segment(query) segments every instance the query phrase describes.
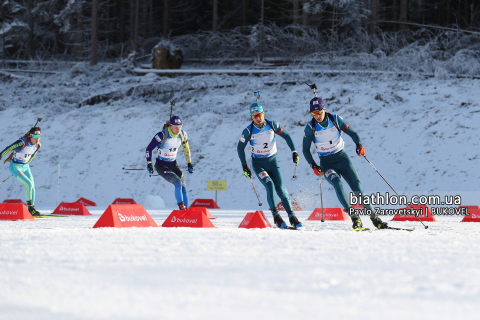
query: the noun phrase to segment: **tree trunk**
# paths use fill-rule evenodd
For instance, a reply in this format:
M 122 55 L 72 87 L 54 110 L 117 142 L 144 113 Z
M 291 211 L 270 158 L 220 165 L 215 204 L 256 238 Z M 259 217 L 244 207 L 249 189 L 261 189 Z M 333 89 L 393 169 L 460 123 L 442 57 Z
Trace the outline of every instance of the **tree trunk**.
M 125 22 L 124 18 L 125 12 L 124 1 L 122 0 L 118 0 L 119 4 L 120 3 L 119 22 L 119 40 L 122 44 L 125 40 Z
M 215 32 L 217 31 L 217 27 L 218 13 L 218 0 L 213 0 L 213 20 L 212 31 Z
M 164 38 L 167 38 L 169 34 L 169 26 L 168 22 L 169 16 L 169 0 L 164 0 L 163 20 L 163 23 L 162 34 Z
M 263 50 L 264 32 L 264 0 L 261 0 L 261 15 L 260 34 L 260 45 L 259 60 L 262 61 L 263 61 Z
M 371 0 L 371 7 L 370 26 L 370 33 L 371 35 L 375 35 L 376 34 L 377 20 L 377 0 Z
M 302 26 L 306 27 L 307 25 L 308 27 L 308 15 L 304 8 L 305 6 L 309 1 L 307 0 L 303 0 L 302 5 L 303 3 L 302 10 Z
M 398 0 L 393 0 L 393 2 L 392 7 L 393 5 L 392 12 L 392 20 L 395 21 L 399 21 L 399 7 Z M 398 30 L 398 26 L 397 24 L 393 24 L 393 29 L 394 31 Z
M 83 57 L 83 11 L 81 7 L 77 12 L 76 17 L 76 46 L 75 50 L 76 58 L 77 61 L 81 61 Z
M 134 50 L 137 54 L 138 50 L 138 42 L 139 24 L 139 4 L 140 0 L 135 0 L 135 9 L 134 28 L 134 35 L 133 39 L 134 43 Z
M 26 51 L 26 59 L 31 59 L 33 56 L 33 37 L 34 19 L 32 14 L 33 4 L 33 0 L 27 0 L 27 10 L 29 31 L 28 32 L 28 39 Z
M 243 26 L 246 26 L 247 25 L 246 12 L 247 5 L 246 4 L 246 0 L 244 0 L 242 1 L 243 7 Z
M 403 23 L 407 22 L 407 19 L 408 1 L 409 0 L 400 0 L 400 22 L 401 22 L 400 26 L 400 30 L 405 30 L 408 28 L 406 24 Z
M 97 63 L 97 36 L 98 14 L 98 0 L 92 0 L 92 8 L 91 29 L 91 54 L 90 65 L 94 67 Z
M 446 25 L 447 27 L 450 26 L 451 22 L 451 0 L 447 0 L 446 3 Z

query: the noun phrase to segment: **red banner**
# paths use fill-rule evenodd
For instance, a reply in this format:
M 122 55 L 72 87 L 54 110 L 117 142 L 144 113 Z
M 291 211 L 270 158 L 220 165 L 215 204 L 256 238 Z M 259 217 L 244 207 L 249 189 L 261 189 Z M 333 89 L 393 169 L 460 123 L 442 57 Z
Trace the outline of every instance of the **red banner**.
M 52 214 L 65 215 L 83 215 L 81 216 L 91 215 L 90 213 L 82 203 L 74 202 L 73 203 L 61 202 L 57 207 Z
M 205 207 L 211 209 L 220 209 L 216 203 L 213 199 L 197 199 L 189 206 L 192 207 Z
M 346 213 L 342 208 L 324 208 L 323 211 L 323 218 L 324 220 L 335 221 L 349 221 L 350 219 L 348 215 Z M 321 208 L 315 208 L 311 215 L 305 220 L 321 220 L 322 218 L 322 212 Z
M 27 206 L 26 208 L 23 204 L 1 203 L 0 206 L 0 220 L 32 220 L 30 221 L 37 220 L 32 217 L 32 216 L 28 211 Z
M 135 227 L 158 227 L 158 226 L 145 209 L 141 205 L 137 204 L 131 205 L 110 205 L 102 215 L 93 227 L 93 228 L 110 227 L 120 228 Z
M 203 228 L 216 228 L 203 212 L 199 211 L 196 211 L 192 210 L 174 210 L 167 218 L 162 225 L 162 227 L 180 227 Z

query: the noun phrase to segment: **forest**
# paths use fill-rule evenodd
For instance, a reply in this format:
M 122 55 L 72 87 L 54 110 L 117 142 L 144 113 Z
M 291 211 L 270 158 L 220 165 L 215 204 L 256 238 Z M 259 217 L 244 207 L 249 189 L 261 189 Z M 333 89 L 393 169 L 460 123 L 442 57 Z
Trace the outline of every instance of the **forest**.
M 136 64 L 150 60 L 153 47 L 164 40 L 181 49 L 186 62 L 215 63 L 275 63 L 279 65 L 300 65 L 304 67 L 326 65 L 337 68 L 372 68 L 380 70 L 396 70 L 446 74 L 480 75 L 479 59 L 480 55 L 480 0 L 447 0 L 435 1 L 411 0 L 156 0 L 3 0 L 0 7 L 0 48 L 3 62 L 11 60 L 40 60 L 87 61 L 93 66 L 99 61 L 110 62 L 128 58 Z

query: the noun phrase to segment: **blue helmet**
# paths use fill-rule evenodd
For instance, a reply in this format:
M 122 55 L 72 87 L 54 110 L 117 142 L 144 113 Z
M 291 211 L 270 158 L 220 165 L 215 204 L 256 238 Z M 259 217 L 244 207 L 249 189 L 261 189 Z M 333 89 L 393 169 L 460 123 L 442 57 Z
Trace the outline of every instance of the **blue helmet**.
M 174 117 L 171 117 L 170 121 L 170 125 L 177 126 L 182 126 L 183 124 L 181 118 L 177 116 L 172 116 Z
M 264 112 L 263 110 L 263 106 L 257 103 L 253 103 L 250 107 L 250 115 L 254 115 L 253 114 L 258 112 L 262 113 Z
M 318 111 L 326 108 L 324 102 L 321 97 L 314 97 L 310 102 L 310 112 Z

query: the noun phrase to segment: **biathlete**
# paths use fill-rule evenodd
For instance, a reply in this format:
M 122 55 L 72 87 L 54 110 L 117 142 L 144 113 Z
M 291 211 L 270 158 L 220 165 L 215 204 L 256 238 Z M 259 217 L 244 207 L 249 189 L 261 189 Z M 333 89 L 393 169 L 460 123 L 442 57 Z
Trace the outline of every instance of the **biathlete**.
M 350 205 L 342 184 L 341 178 L 343 177 L 355 194 L 364 194 L 361 184 L 354 166 L 349 157 L 344 149 L 344 142 L 342 138 L 342 132 L 350 136 L 356 145 L 356 151 L 357 155 L 361 156 L 365 155 L 365 150 L 361 142 L 359 135 L 347 124 L 343 118 L 335 114 L 327 113 L 324 102 L 320 97 L 315 97 L 310 102 L 310 109 L 313 119 L 309 121 L 304 130 L 305 134 L 303 140 L 303 153 L 307 161 L 317 176 L 324 175 L 326 179 L 334 188 L 341 205 L 349 212 Z M 372 210 L 370 218 L 375 227 L 379 229 L 387 229 L 388 225 L 380 219 L 371 205 L 364 205 L 364 208 Z M 317 152 L 320 159 L 320 167 L 316 164 L 310 152 L 311 143 L 314 143 Z M 363 227 L 360 217 L 355 214 L 350 215 L 352 220 L 354 229 Z
M 175 186 L 175 197 L 180 210 L 186 210 L 189 204 L 188 193 L 186 187 L 186 183 L 182 172 L 178 166 L 176 159 L 179 147 L 182 146 L 187 163 L 189 173 L 194 173 L 194 167 L 191 161 L 191 154 L 188 142 L 187 133 L 182 130 L 182 122 L 181 118 L 177 116 L 173 116 L 170 120 L 169 125 L 163 130 L 157 133 L 151 141 L 146 150 L 147 169 L 149 174 L 153 174 L 154 170 L 151 161 L 153 149 L 157 148 L 157 155 L 155 164 L 155 168 L 159 175 Z
M 0 152 L 0 160 L 10 152 L 12 152 L 4 163 L 10 162 L 9 168 L 12 175 L 25 185 L 26 189 L 25 196 L 29 212 L 34 216 L 39 216 L 42 214 L 34 208 L 35 200 L 35 186 L 33 177 L 29 165 L 36 155 L 41 146 L 40 142 L 41 134 L 41 129 L 38 127 L 32 127 L 28 133 L 22 138 L 18 140 Z
M 303 226 L 298 219 L 292 209 L 290 200 L 283 186 L 282 177 L 276 156 L 277 150 L 275 137 L 275 133 L 285 139 L 292 152 L 293 163 L 299 164 L 299 157 L 291 137 L 277 122 L 265 119 L 263 108 L 260 104 L 255 103 L 250 106 L 250 114 L 253 121 L 243 131 L 237 146 L 237 150 L 245 176 L 251 179 L 251 172 L 247 164 L 245 156 L 245 148 L 248 142 L 250 142 L 251 148 L 252 166 L 257 176 L 267 191 L 267 198 L 269 206 L 274 218 L 274 223 L 280 228 L 285 229 L 287 226 L 278 211 L 275 204 L 274 189 L 280 198 L 283 206 L 288 213 L 289 221 L 293 228 L 297 229 Z

